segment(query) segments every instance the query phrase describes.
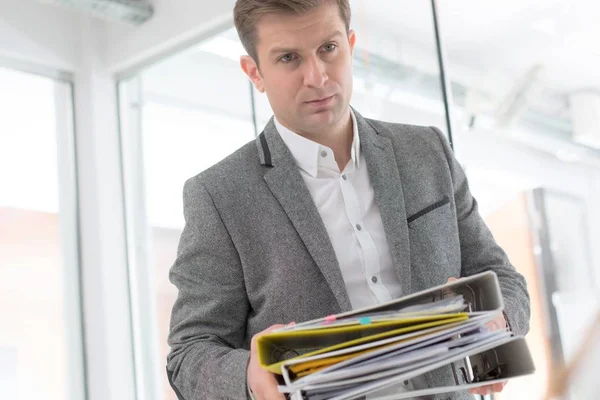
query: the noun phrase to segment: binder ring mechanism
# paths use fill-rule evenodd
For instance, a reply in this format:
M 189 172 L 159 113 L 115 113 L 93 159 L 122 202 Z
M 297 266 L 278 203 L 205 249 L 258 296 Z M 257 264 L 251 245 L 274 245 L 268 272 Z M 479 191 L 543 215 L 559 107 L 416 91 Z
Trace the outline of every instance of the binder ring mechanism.
M 502 371 L 506 364 L 500 362 L 497 351 L 494 348 L 483 353 L 472 356 L 471 359 L 475 359 L 476 362 L 471 367 L 471 371 L 472 376 L 469 376 L 467 369 L 463 367 L 459 368 L 465 381 L 470 384 L 473 383 L 477 383 L 492 380 L 500 379 L 502 375 Z
M 503 368 L 506 364 L 501 363 L 497 352 L 494 348 L 485 352 L 463 359 L 464 366 L 459 368 L 465 383 L 469 384 L 498 379 L 501 377 Z M 465 300 L 469 312 L 483 308 L 483 299 L 479 290 L 476 291 L 471 285 L 467 285 L 458 290 L 451 290 L 443 291 L 440 295 L 441 298 L 451 295 L 462 294 Z M 455 362 L 451 364 L 456 386 L 460 384 L 456 369 Z M 457 339 L 462 335 L 456 335 Z M 478 291 L 480 296 L 477 296 Z

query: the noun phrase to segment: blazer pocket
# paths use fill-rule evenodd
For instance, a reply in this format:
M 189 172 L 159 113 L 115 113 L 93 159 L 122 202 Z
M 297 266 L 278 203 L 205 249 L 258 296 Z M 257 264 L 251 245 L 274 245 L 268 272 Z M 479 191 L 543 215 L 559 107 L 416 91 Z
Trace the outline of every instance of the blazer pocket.
M 448 196 L 445 196 L 442 200 L 425 208 L 422 210 L 409 217 L 408 216 L 407 222 L 410 228 L 411 223 L 440 208 L 450 203 L 450 200 Z
M 412 288 L 426 288 L 445 283 L 450 276 L 460 276 L 460 247 L 456 222 L 449 197 L 444 198 L 410 217 L 409 234 Z

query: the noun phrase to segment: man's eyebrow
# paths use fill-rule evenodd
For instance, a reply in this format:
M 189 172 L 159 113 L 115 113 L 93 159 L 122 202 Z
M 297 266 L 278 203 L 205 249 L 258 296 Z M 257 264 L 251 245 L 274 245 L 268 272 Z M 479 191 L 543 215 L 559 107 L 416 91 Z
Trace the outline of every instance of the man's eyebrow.
M 276 47 L 272 49 L 271 49 L 269 53 L 271 55 L 279 53 L 292 53 L 297 51 L 297 49 L 292 48 Z
M 269 51 L 269 55 L 277 54 L 282 53 L 291 53 L 299 51 L 297 50 L 299 49 L 288 47 L 275 47 Z M 326 40 L 322 42 L 326 42 L 338 36 L 343 36 L 343 35 L 342 31 L 336 30 L 336 31 L 329 35 Z

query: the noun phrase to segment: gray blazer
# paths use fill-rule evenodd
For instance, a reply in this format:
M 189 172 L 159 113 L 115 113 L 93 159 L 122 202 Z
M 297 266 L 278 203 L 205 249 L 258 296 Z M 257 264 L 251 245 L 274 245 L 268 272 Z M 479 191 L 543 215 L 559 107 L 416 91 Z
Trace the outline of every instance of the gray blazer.
M 299 322 L 349 310 L 351 306 L 334 251 L 321 218 L 292 156 L 271 120 L 261 135 L 216 165 L 187 181 L 184 188 L 184 211 L 186 222 L 180 241 L 177 258 L 170 272 L 170 281 L 180 290 L 172 311 L 167 374 L 180 399 L 246 399 L 246 374 L 250 341 L 253 335 L 276 323 Z M 356 113 L 360 140 L 398 278 L 406 294 L 444 283 L 451 277 L 467 276 L 491 269 L 498 275 L 505 302 L 505 315 L 514 332 L 524 334 L 528 331 L 530 310 L 525 280 L 510 263 L 504 251 L 497 245 L 478 212 L 477 203 L 470 193 L 465 175 L 445 138 L 438 129 L 368 120 Z M 429 386 L 447 385 L 455 381 L 448 366 L 425 375 Z M 468 394 L 461 392 L 436 397 L 440 399 L 465 399 Z

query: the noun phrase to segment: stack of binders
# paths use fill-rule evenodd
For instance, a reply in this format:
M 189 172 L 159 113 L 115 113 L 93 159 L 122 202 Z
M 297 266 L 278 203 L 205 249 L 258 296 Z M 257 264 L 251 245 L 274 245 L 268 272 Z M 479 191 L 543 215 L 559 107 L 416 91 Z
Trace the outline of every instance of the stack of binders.
M 525 340 L 506 329 L 488 330 L 488 323 L 503 313 L 503 302 L 497 277 L 492 271 L 479 274 L 407 296 L 384 304 L 331 316 L 283 328 L 258 338 L 259 361 L 266 370 L 282 376 L 281 392 L 289 394 L 292 399 L 326 400 L 356 399 L 399 384 L 446 365 L 452 365 L 456 385 L 421 389 L 399 393 L 389 398 L 402 399 L 467 389 L 490 384 L 533 373 L 535 369 Z

